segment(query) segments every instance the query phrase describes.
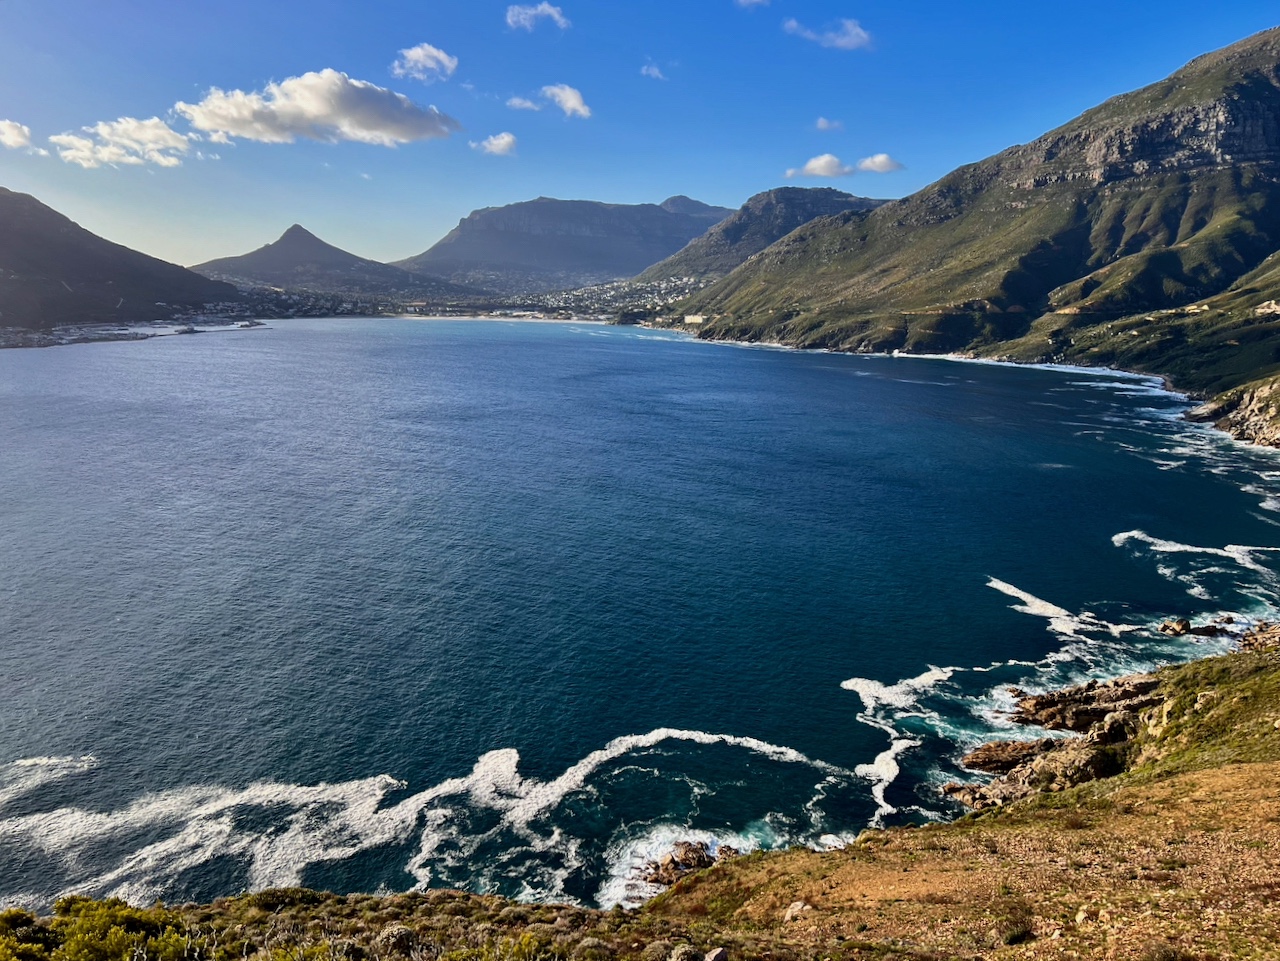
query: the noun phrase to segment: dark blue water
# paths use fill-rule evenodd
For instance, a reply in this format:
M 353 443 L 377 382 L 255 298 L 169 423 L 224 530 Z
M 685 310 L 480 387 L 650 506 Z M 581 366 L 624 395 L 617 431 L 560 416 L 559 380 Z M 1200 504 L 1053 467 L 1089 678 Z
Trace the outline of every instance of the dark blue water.
M 1185 402 L 1142 379 L 912 358 L 871 358 L 712 345 L 648 331 L 580 325 L 391 321 L 284 321 L 269 329 L 0 354 L 0 899 L 42 903 L 67 890 L 171 901 L 294 882 L 351 891 L 445 885 L 526 897 L 608 903 L 644 895 L 635 867 L 682 836 L 749 846 L 840 844 L 867 825 L 952 815 L 937 791 L 967 747 L 1005 729 L 1006 686 L 1045 687 L 1212 651 L 1161 638 L 1151 628 L 1167 615 L 1273 615 L 1280 536 L 1280 460 L 1179 421 Z

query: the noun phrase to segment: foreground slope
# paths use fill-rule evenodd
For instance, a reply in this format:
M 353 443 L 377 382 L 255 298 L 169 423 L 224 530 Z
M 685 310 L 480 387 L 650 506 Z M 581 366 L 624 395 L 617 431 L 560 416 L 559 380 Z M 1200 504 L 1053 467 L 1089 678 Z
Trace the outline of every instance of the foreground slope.
M 734 211 L 679 196 L 660 204 L 627 205 L 539 198 L 532 201 L 474 211 L 438 243 L 421 254 L 396 263 L 402 269 L 443 275 L 457 283 L 470 284 L 513 294 L 576 288 L 631 277 L 674 253 Z
M 704 336 L 758 339 L 850 350 L 972 351 L 1018 359 L 1109 363 L 1168 374 L 1190 389 L 1219 392 L 1280 369 L 1280 318 L 1257 308 L 1278 294 L 1274 255 L 1280 248 L 1280 29 L 1273 29 L 1194 61 L 1165 80 L 1108 102 L 1038 139 L 958 170 L 917 194 L 866 213 L 847 213 L 802 227 L 687 303 L 686 312 L 713 315 Z
M 743 207 L 675 254 L 645 271 L 636 280 L 643 283 L 675 278 L 717 279 L 724 276 L 756 254 L 799 227 L 818 218 L 848 212 L 870 211 L 887 201 L 859 197 L 831 188 L 782 187 L 760 193 L 750 198 Z
M 169 318 L 178 309 L 239 300 L 236 288 L 98 237 L 32 197 L 0 187 L 0 326 L 45 329 L 65 324 L 126 323 Z
M 0 913 L 0 957 L 25 961 L 231 961 L 320 958 L 473 961 L 727 961 L 824 959 L 1105 958 L 1144 961 L 1280 957 L 1280 868 L 1274 856 L 1280 837 L 1280 658 L 1273 646 L 1162 670 L 1153 704 L 1136 719 L 1138 731 L 1114 757 L 1121 774 L 944 824 L 866 832 L 844 850 L 749 854 L 688 875 L 639 911 L 596 911 L 566 905 L 524 904 L 452 891 L 343 896 L 298 889 L 272 890 L 172 909 L 65 898 L 50 919 L 15 910 Z
M 325 242 L 295 223 L 275 241 L 245 255 L 218 259 L 194 266 L 192 270 L 209 277 L 244 285 L 259 285 L 289 289 L 357 295 L 399 296 L 408 299 L 464 299 L 480 292 L 452 284 L 439 278 L 412 273 L 403 269 L 357 256 Z

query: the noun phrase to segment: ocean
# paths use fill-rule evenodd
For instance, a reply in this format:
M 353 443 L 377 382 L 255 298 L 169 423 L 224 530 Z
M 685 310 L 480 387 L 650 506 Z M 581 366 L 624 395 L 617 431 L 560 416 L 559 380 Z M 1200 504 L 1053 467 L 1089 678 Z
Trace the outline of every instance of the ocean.
M 1181 419 L 1189 403 L 1147 377 L 922 358 L 857 356 L 707 343 L 661 331 L 573 323 L 336 319 L 273 322 L 268 328 L 0 354 L 0 902 L 42 907 L 66 892 L 174 903 L 297 883 L 344 892 L 451 886 L 531 900 L 632 905 L 652 894 L 641 867 L 682 838 L 746 849 L 843 845 L 867 827 L 954 817 L 940 785 L 968 777 L 958 758 L 985 739 L 1032 735 L 1006 721 L 1010 687 L 1041 690 L 1226 650 L 1229 638 L 1166 638 L 1154 629 L 1166 617 L 1276 618 L 1280 539 L 1280 458 Z

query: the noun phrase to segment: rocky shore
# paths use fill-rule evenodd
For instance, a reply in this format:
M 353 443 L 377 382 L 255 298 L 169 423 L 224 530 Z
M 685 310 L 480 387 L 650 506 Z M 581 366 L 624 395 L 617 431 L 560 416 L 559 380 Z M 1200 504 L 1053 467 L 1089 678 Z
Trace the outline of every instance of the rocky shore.
M 971 809 L 978 810 L 1005 805 L 1037 794 L 1059 792 L 1121 773 L 1160 754 L 1149 745 L 1138 746 L 1139 734 L 1156 741 L 1167 728 L 1177 707 L 1175 694 L 1164 687 L 1159 674 L 1138 674 L 1102 683 L 1092 681 L 1074 688 L 1034 695 L 1014 689 L 1018 701 L 1009 719 L 1015 723 L 1076 736 L 988 742 L 962 758 L 963 767 L 998 776 L 987 784 L 952 783 L 944 786 L 943 792 Z M 1244 633 L 1238 645 L 1242 652 L 1258 653 L 1273 652 L 1280 648 L 1280 626 L 1263 622 Z M 1226 633 L 1232 619 L 1226 618 L 1197 628 L 1184 619 L 1166 621 L 1159 630 L 1174 637 L 1189 634 L 1216 636 Z M 1200 691 L 1192 708 L 1198 712 L 1215 704 L 1215 691 Z

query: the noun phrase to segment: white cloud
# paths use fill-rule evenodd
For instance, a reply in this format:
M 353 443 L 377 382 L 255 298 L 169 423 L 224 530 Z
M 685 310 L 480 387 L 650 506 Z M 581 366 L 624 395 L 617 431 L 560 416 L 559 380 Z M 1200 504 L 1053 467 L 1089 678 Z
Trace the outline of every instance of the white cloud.
M 769 4 L 770 0 L 735 0 L 735 2 L 738 6 L 746 8 L 751 8 L 759 6 L 764 6 Z
M 785 173 L 788 179 L 800 176 L 831 178 L 849 175 L 855 172 L 854 168 L 843 164 L 838 157 L 829 153 L 812 158 L 801 168 L 791 168 Z
M 825 117 L 819 117 L 816 122 L 816 130 L 826 132 L 843 130 L 844 126 L 843 121 L 829 119 Z
M 658 66 L 651 64 L 642 65 L 640 72 L 643 76 L 658 80 L 665 80 L 667 79 Z
M 562 9 L 544 0 L 535 6 L 512 5 L 508 7 L 506 14 L 506 24 L 513 29 L 520 28 L 532 32 L 540 19 L 550 19 L 562 30 L 570 27 L 571 23 L 564 15 Z
M 176 167 L 182 164 L 182 156 L 190 149 L 187 137 L 175 131 L 156 116 L 145 121 L 127 116 L 114 121 L 106 121 L 81 129 L 89 136 L 67 133 L 50 137 L 49 141 L 57 147 L 59 157 L 64 161 L 89 169 L 110 165 L 140 165 L 149 163 L 164 167 Z
M 470 146 L 485 153 L 498 156 L 509 156 L 514 154 L 517 143 L 517 139 L 515 135 L 509 132 L 503 132 L 487 138 L 479 143 L 471 142 Z
M 784 21 L 783 28 L 786 33 L 798 36 L 827 48 L 843 50 L 852 50 L 868 46 L 871 41 L 871 36 L 856 20 L 848 19 L 839 20 L 839 29 L 828 29 L 820 33 L 806 27 L 793 18 Z
M 540 104 L 526 98 L 517 96 L 511 98 L 506 101 L 506 105 L 509 109 L 532 111 L 540 111 L 542 108 Z
M 568 116 L 577 116 L 585 119 L 591 117 L 591 109 L 585 104 L 582 94 L 576 89 L 564 84 L 543 86 L 542 91 L 543 96 L 555 103 Z
M 267 85 L 262 92 L 226 91 L 213 87 L 199 104 L 177 103 L 174 109 L 215 142 L 226 143 L 231 136 L 267 143 L 292 143 L 299 137 L 326 142 L 350 141 L 385 146 L 446 137 L 461 129 L 459 122 L 431 107 L 419 106 L 405 96 L 330 68 Z
M 410 77 L 428 82 L 450 78 L 457 69 L 458 59 L 427 43 L 423 43 L 416 46 L 401 50 L 399 58 L 392 64 L 391 71 L 396 77 Z
M 860 160 L 857 165 L 857 169 L 865 172 L 882 173 L 888 173 L 904 169 L 903 165 L 886 153 L 880 153 Z
M 9 149 L 31 148 L 31 144 L 29 127 L 11 120 L 2 120 L 0 124 L 0 146 Z

